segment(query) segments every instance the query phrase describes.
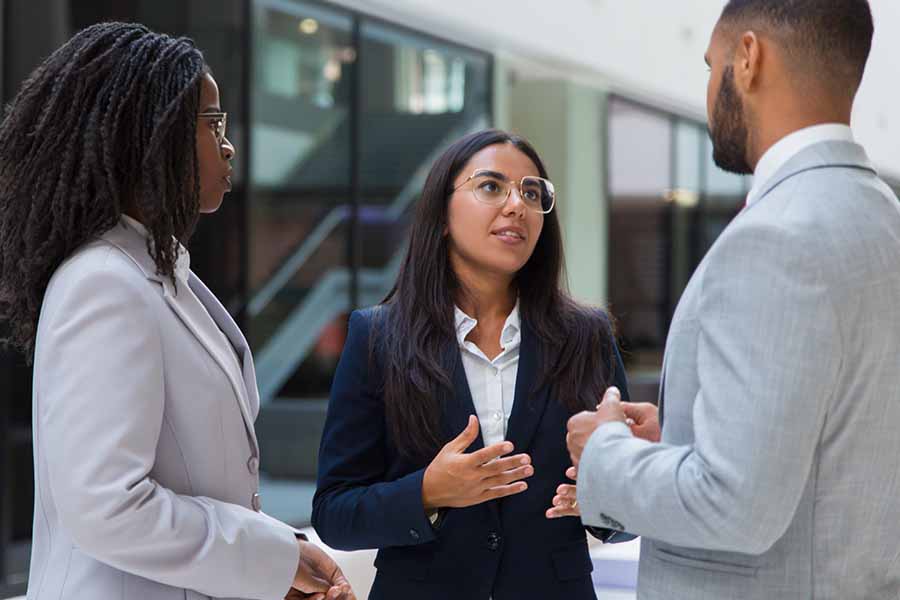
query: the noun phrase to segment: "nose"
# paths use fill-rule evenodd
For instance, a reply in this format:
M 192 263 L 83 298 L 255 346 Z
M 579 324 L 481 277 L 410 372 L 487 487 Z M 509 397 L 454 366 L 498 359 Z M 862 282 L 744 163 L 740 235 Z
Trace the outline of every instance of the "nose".
M 221 147 L 222 153 L 224 159 L 229 161 L 233 160 L 236 154 L 236 150 L 232 143 L 226 138 L 225 138 Z
M 511 186 L 510 193 L 504 206 L 503 211 L 503 215 L 524 215 L 527 207 L 517 186 Z

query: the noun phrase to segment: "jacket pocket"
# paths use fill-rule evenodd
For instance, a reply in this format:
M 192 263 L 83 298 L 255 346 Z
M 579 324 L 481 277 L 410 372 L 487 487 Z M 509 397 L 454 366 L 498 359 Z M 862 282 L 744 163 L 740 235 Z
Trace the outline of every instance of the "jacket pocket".
M 551 552 L 551 556 L 555 571 L 557 576 L 560 581 L 566 581 L 581 578 L 590 574 L 593 570 L 593 564 L 591 560 L 586 539 L 562 547 Z
M 732 562 L 717 561 L 686 556 L 675 552 L 656 547 L 654 550 L 654 554 L 657 559 L 663 562 L 680 566 L 715 572 L 750 577 L 755 577 L 760 567 L 752 565 L 748 565 Z

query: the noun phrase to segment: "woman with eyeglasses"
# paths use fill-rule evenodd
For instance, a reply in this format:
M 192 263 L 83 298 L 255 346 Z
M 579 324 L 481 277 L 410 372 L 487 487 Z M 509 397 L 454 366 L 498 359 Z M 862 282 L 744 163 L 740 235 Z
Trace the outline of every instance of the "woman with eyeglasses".
M 216 212 L 229 188 L 234 147 L 227 139 L 217 85 L 200 52 L 189 39 L 156 34 L 137 24 L 103 23 L 80 32 L 34 71 L 10 106 L 0 131 L 0 317 L 7 324 L 8 342 L 34 361 L 33 428 L 36 494 L 28 599 L 168 600 L 219 597 L 278 600 L 301 591 L 313 598 L 354 598 L 345 579 L 328 555 L 260 511 L 258 446 L 253 425 L 259 404 L 249 346 L 226 310 L 190 269 L 186 244 L 200 215 Z
M 596 407 L 606 388 L 614 384 L 627 394 L 625 375 L 606 313 L 578 304 L 565 292 L 563 251 L 554 187 L 538 154 L 526 140 L 500 131 L 489 130 L 467 136 L 449 147 L 432 167 L 415 214 L 406 256 L 393 289 L 381 305 L 351 314 L 348 337 L 335 377 L 320 451 L 318 486 L 314 501 L 313 524 L 325 543 L 343 550 L 378 548 L 377 571 L 370 598 L 396 600 L 565 598 L 594 599 L 586 534 L 575 505 L 563 503 L 573 485 L 565 433 L 570 415 Z M 612 531 L 595 531 L 607 541 L 631 539 Z

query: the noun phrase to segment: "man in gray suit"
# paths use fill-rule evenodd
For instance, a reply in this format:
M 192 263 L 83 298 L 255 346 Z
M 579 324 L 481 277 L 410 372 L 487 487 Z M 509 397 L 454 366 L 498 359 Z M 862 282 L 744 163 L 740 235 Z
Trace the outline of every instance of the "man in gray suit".
M 731 0 L 713 33 L 707 57 L 711 70 L 708 105 L 716 163 L 727 171 L 756 174 L 746 207 L 719 238 L 692 277 L 676 311 L 667 340 L 661 388 L 662 441 L 641 440 L 625 422 L 629 416 L 653 439 L 653 411 L 621 403 L 610 389 L 597 412 L 581 413 L 570 421 L 569 449 L 577 468 L 577 510 L 586 523 L 643 535 L 638 598 L 695 600 L 733 598 L 900 599 L 900 359 L 900 202 L 878 176 L 847 126 L 871 46 L 873 23 L 868 3 L 862 0 Z

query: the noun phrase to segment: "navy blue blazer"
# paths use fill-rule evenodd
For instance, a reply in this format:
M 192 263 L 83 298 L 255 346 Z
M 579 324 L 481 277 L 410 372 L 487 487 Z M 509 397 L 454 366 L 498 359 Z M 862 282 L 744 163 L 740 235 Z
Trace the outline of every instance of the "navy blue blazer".
M 539 361 L 539 341 L 523 320 L 515 398 L 506 437 L 514 444 L 516 453 L 529 453 L 535 470 L 524 493 L 466 508 L 444 510 L 438 527 L 433 529 L 422 504 L 421 489 L 427 461 L 413 462 L 400 455 L 387 426 L 383 398 L 380 392 L 382 363 L 376 354 L 370 370 L 369 333 L 373 308 L 351 314 L 348 337 L 335 375 L 320 451 L 317 489 L 313 502 L 312 522 L 323 542 L 338 550 L 379 549 L 375 563 L 378 572 L 369 598 L 391 600 L 516 600 L 539 598 L 595 599 L 585 528 L 578 518 L 547 519 L 545 514 L 560 483 L 569 482 L 564 473 L 571 464 L 565 441 L 570 412 L 553 397 L 552 387 L 531 393 Z M 455 393 L 445 398 L 443 420 L 449 441 L 465 428 L 469 415 L 476 414 L 458 348 L 453 378 Z M 627 401 L 627 384 L 621 359 L 616 349 L 615 382 Z M 610 541 L 624 541 L 634 536 L 599 530 Z M 467 451 L 483 448 L 481 435 Z

